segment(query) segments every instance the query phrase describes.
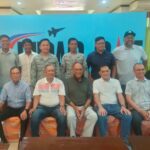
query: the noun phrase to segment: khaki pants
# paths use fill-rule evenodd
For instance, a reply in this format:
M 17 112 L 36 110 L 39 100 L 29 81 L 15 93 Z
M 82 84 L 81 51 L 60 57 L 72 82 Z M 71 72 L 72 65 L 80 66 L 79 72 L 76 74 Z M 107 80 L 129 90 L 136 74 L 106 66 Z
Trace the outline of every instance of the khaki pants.
M 97 120 L 97 114 L 93 111 L 92 107 L 88 107 L 85 112 L 85 116 L 86 120 L 84 127 L 83 132 L 81 136 L 84 137 L 91 137 L 93 134 L 93 130 Z M 67 121 L 68 127 L 70 131 L 70 135 L 71 137 L 75 137 L 76 136 L 75 132 L 76 128 L 77 117 L 75 112 L 73 108 L 72 107 L 68 105 L 67 108 Z M 81 107 L 83 106 L 79 107 L 79 108 L 83 108 Z

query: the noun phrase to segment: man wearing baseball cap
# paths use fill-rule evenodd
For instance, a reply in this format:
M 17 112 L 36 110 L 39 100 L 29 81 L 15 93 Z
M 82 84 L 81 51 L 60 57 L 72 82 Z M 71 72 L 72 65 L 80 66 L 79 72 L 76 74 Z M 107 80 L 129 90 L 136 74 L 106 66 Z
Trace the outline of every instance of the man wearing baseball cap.
M 124 38 L 129 35 L 132 35 L 134 37 L 137 35 L 131 30 L 127 31 L 124 33 Z
M 147 56 L 143 48 L 140 46 L 134 44 L 134 39 L 136 35 L 132 30 L 131 30 L 124 32 L 124 44 L 122 46 L 115 48 L 114 52 L 113 50 L 113 55 L 115 56 L 116 62 L 117 71 L 117 75 L 122 87 L 123 91 L 125 91 L 126 83 L 134 78 L 133 67 L 136 63 L 143 63 L 145 67 L 147 64 Z

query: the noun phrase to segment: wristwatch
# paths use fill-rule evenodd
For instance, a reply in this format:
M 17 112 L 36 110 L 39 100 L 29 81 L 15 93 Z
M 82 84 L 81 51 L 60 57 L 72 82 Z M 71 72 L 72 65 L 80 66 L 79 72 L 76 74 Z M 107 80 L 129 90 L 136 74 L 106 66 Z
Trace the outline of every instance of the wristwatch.
M 126 106 L 122 104 L 121 107 L 125 107 L 126 109 Z

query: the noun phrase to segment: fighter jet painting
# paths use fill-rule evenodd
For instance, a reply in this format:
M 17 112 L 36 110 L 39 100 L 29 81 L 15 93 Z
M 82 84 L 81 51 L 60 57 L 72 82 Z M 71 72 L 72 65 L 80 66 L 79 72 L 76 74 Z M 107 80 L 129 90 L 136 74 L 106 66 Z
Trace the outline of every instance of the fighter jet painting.
M 50 36 L 54 35 L 52 36 L 55 37 L 56 37 L 57 33 L 65 29 L 66 28 L 59 28 L 57 29 L 53 27 L 52 26 L 51 30 L 48 30 L 49 37 Z

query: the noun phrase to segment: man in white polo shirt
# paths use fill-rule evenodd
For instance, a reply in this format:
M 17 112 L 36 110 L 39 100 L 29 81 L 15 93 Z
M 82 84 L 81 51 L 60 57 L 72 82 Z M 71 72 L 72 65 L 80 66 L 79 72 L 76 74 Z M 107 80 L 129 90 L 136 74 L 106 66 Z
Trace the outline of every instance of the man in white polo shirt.
M 45 78 L 40 79 L 36 84 L 33 95 L 34 97 L 33 107 L 30 111 L 29 113 L 32 114 L 31 117 L 31 128 L 32 136 L 34 137 L 39 136 L 39 127 L 41 120 L 49 116 L 56 118 L 57 124 L 57 135 L 60 136 L 65 136 L 66 122 L 65 100 L 65 90 L 64 85 L 62 81 L 55 77 L 55 69 L 53 65 L 51 64 L 47 64 L 49 65 L 46 65 L 44 70 L 45 72 Z
M 109 66 L 104 66 L 100 68 L 100 74 L 101 78 L 96 80 L 93 82 L 93 86 L 94 100 L 97 107 L 98 120 L 98 124 L 99 130 L 101 136 L 106 136 L 107 134 L 107 121 L 108 115 L 111 115 L 121 120 L 121 135 L 122 139 L 126 142 L 128 141 L 128 137 L 130 133 L 130 127 L 132 116 L 131 118 L 130 112 L 125 106 L 125 102 L 122 94 L 122 90 L 119 81 L 116 79 L 110 78 L 110 69 L 107 67 Z
M 134 38 L 136 34 L 132 31 L 130 30 L 126 32 L 125 31 L 124 38 L 124 45 L 121 46 L 116 48 L 113 52 L 113 56 L 114 55 L 116 59 L 117 71 L 118 78 L 121 84 L 124 93 L 125 89 L 126 83 L 134 78 L 133 68 L 134 64 L 139 63 L 143 63 L 146 67 L 147 63 L 147 57 L 145 52 L 141 46 L 135 45 L 134 44 Z

